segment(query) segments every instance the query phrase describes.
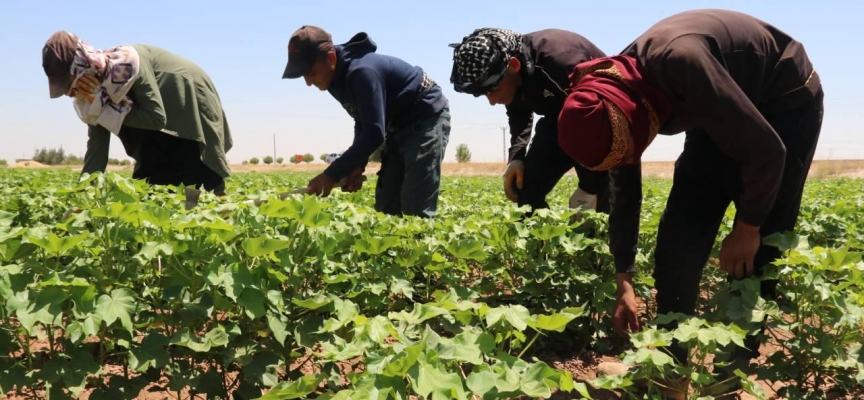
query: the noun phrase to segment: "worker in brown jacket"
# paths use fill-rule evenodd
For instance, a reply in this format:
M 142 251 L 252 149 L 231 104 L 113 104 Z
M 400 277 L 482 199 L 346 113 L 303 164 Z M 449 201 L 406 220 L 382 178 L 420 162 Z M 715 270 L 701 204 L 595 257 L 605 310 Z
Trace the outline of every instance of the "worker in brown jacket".
M 823 93 L 820 80 L 801 43 L 772 25 L 742 13 L 723 10 L 694 10 L 663 19 L 630 44 L 620 55 L 579 64 L 571 77 L 571 91 L 558 120 L 561 148 L 575 160 L 590 170 L 613 170 L 612 183 L 613 210 L 619 221 L 611 223 L 610 230 L 618 275 L 618 304 L 612 318 L 620 332 L 638 329 L 635 294 L 630 283 L 637 241 L 641 198 L 640 156 L 656 135 L 686 132 L 684 148 L 676 163 L 673 184 L 658 231 L 654 275 L 658 313 L 694 313 L 701 277 L 728 205 L 732 202 L 737 207 L 733 230 L 722 242 L 719 266 L 733 278 L 753 276 L 779 256 L 779 249 L 761 244 L 761 239 L 773 233 L 793 230 L 798 216 L 803 189 L 820 133 L 823 114 Z M 775 296 L 776 281 L 762 281 L 762 296 Z M 747 340 L 751 357 L 758 349 L 758 341 Z

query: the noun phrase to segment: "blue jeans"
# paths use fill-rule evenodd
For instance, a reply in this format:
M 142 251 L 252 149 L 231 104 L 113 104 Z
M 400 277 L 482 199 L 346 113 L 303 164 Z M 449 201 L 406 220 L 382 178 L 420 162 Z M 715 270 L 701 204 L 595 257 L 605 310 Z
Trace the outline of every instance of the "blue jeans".
M 377 211 L 392 215 L 407 215 L 430 218 L 436 215 L 441 176 L 441 164 L 443 160 L 451 129 L 449 107 L 445 107 L 440 113 L 414 122 L 409 125 L 388 134 L 381 156 L 381 168 L 378 173 L 375 207 Z

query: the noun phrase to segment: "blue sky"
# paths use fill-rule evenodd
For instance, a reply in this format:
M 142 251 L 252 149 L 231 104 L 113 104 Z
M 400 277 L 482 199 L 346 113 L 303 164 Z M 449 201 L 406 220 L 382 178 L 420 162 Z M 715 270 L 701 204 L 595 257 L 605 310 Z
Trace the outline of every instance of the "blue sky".
M 99 49 L 121 44 L 144 43 L 159 46 L 188 58 L 202 66 L 214 80 L 233 131 L 235 146 L 228 154 L 230 162 L 272 154 L 275 133 L 278 156 L 309 152 L 317 154 L 344 150 L 351 143 L 353 123 L 335 100 L 298 80 L 280 79 L 287 59 L 286 44 L 291 33 L 303 24 L 315 24 L 329 30 L 338 44 L 348 40 L 355 32 L 366 31 L 379 46 L 379 53 L 393 55 L 424 68 L 443 88 L 451 103 L 452 131 L 446 159 L 453 160 L 457 143 L 466 143 L 473 152 L 473 161 L 501 162 L 503 142 L 501 127 L 508 125 L 503 106 L 492 107 L 483 99 L 453 92 L 449 80 L 452 52 L 448 45 L 479 27 L 504 27 L 525 33 L 544 28 L 564 28 L 584 35 L 610 55 L 618 52 L 655 22 L 674 13 L 697 8 L 724 8 L 745 12 L 774 24 L 803 43 L 822 78 L 826 94 L 825 118 L 817 158 L 864 158 L 864 111 L 861 43 L 864 38 L 864 1 L 696 1 L 672 0 L 599 2 L 581 1 L 358 1 L 167 1 L 157 0 L 100 4 L 50 0 L 46 1 L 5 1 L 0 16 L 0 45 L 4 51 L 0 67 L 0 124 L 3 134 L 0 159 L 30 158 L 37 147 L 60 147 L 82 156 L 86 148 L 86 126 L 76 118 L 70 98 L 49 100 L 47 82 L 41 68 L 41 47 L 54 30 L 70 30 Z M 670 138 L 659 138 L 645 154 L 646 160 L 673 160 L 680 153 L 683 134 Z M 119 141 L 113 137 L 111 149 L 112 157 L 126 158 Z

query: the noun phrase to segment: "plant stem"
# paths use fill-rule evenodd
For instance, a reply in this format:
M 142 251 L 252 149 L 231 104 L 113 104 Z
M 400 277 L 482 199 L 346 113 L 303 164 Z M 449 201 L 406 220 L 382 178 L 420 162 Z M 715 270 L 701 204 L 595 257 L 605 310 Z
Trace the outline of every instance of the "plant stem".
M 534 343 L 537 340 L 541 333 L 538 329 L 535 334 L 533 339 L 527 344 L 519 354 L 516 358 L 521 358 L 524 354 Z

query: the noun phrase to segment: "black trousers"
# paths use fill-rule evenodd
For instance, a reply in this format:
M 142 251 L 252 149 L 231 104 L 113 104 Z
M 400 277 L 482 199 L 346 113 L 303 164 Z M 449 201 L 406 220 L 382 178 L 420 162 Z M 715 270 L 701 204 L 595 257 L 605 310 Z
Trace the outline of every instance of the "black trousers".
M 120 138 L 126 148 L 137 148 L 137 152 L 129 155 L 136 159 L 136 168 L 132 175 L 133 179 L 143 179 L 152 185 L 178 185 L 194 186 L 197 190 L 203 186 L 205 190 L 211 191 L 218 195 L 224 194 L 225 190 L 224 179 L 204 164 L 200 156 L 200 144 L 195 141 L 179 138 L 162 132 L 130 128 L 126 127 L 121 131 Z
M 525 168 L 523 179 L 523 188 L 517 191 L 519 199 L 518 205 L 530 205 L 533 209 L 548 208 L 546 197 L 560 180 L 571 168 L 575 168 L 578 178 L 578 185 L 582 190 L 598 196 L 598 212 L 608 213 L 610 208 L 609 197 L 609 181 L 607 172 L 597 172 L 588 170 L 571 159 L 560 147 L 557 141 L 558 137 L 557 122 L 555 118 L 542 117 L 537 123 L 534 135 L 524 161 Z
M 722 153 L 704 131 L 697 129 L 687 132 L 683 151 L 676 162 L 672 188 L 658 229 L 654 274 L 658 314 L 674 312 L 690 315 L 694 314 L 702 274 L 716 239 L 724 214 L 731 201 L 737 203 L 743 189 L 738 164 Z M 763 238 L 774 233 L 793 230 L 797 221 L 805 183 L 821 130 L 823 115 L 823 93 L 821 89 L 808 104 L 764 116 L 786 146 L 785 167 L 775 203 L 759 232 Z M 767 264 L 778 258 L 780 254 L 777 248 L 763 245 L 758 250 L 754 262 L 757 273 Z M 774 297 L 777 281 L 762 281 L 762 297 Z M 759 348 L 750 348 L 754 353 Z

